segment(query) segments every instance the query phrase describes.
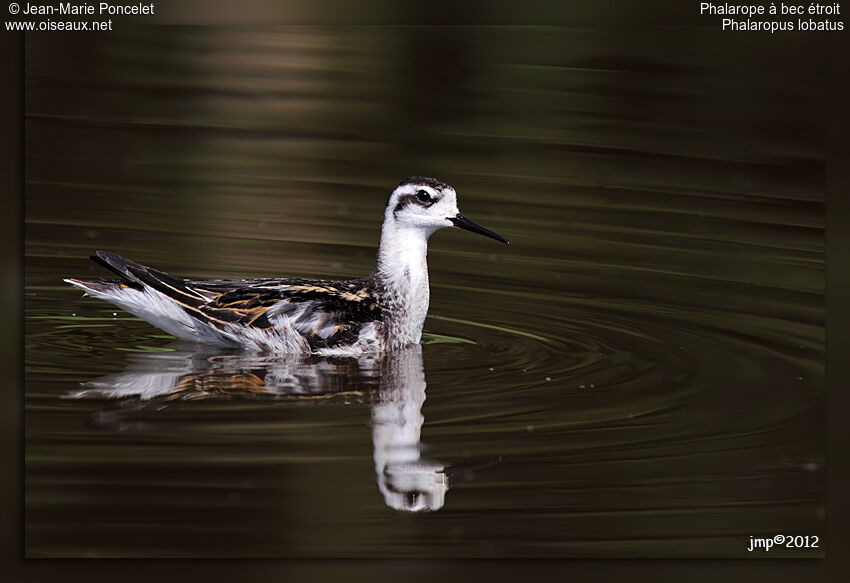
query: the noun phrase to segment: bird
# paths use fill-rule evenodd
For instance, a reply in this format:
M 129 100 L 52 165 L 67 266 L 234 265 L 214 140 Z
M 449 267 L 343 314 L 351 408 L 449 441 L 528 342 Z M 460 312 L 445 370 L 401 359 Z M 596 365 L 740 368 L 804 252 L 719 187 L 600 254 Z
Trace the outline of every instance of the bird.
M 69 278 L 62 280 L 83 290 L 85 295 L 108 301 L 179 339 L 264 353 L 291 353 L 350 356 L 396 350 L 420 343 L 430 298 L 428 269 L 426 260 L 428 239 L 434 232 L 447 227 L 459 228 L 509 244 L 505 237 L 472 221 L 459 212 L 455 189 L 442 181 L 425 176 L 411 176 L 398 183 L 389 196 L 385 208 L 375 269 L 365 278 L 339 281 L 302 278 L 283 278 L 191 280 L 177 277 L 140 264 L 108 251 L 98 251 L 90 258 L 122 279 L 89 279 Z

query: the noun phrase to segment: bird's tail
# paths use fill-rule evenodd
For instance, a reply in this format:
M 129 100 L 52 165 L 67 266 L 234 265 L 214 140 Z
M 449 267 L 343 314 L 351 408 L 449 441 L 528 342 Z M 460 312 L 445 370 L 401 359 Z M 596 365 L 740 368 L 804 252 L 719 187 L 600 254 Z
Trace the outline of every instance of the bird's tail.
M 88 295 L 101 298 L 112 295 L 122 289 L 132 289 L 141 290 L 143 286 L 126 281 L 122 281 L 101 279 L 91 279 L 65 278 L 63 281 L 81 289 Z
M 171 276 L 165 273 L 132 261 L 114 253 L 106 251 L 98 251 L 90 258 L 96 263 L 120 276 L 122 280 L 117 281 L 100 279 L 65 279 L 65 281 L 82 289 L 87 293 L 101 297 L 110 293 L 124 289 L 130 289 L 143 290 L 146 286 L 187 307 L 196 307 L 207 302 L 208 298 L 190 287 L 185 280 Z

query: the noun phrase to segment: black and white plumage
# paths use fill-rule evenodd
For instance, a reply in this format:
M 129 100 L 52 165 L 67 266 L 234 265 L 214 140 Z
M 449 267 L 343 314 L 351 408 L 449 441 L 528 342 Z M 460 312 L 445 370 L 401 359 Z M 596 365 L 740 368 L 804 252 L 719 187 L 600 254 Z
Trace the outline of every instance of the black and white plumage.
M 68 278 L 64 281 L 83 289 L 87 295 L 108 301 L 181 339 L 275 353 L 357 354 L 398 349 L 420 341 L 429 301 L 429 288 L 426 258 L 428 237 L 440 228 L 455 226 L 508 243 L 502 236 L 471 221 L 458 212 L 455 189 L 435 179 L 417 176 L 408 178 L 399 183 L 389 197 L 385 212 L 375 271 L 363 279 L 336 281 L 305 279 L 255 279 L 194 281 L 175 277 L 106 251 L 98 251 L 93 260 L 122 278 L 118 280 Z
M 133 353 L 126 369 L 83 384 L 83 389 L 64 395 L 69 399 L 94 399 L 103 403 L 93 414 L 92 423 L 96 426 L 117 431 L 133 430 L 140 426 L 136 412 L 167 407 L 170 403 L 201 399 L 297 399 L 302 402 L 363 403 L 370 407 L 374 465 L 378 488 L 389 508 L 407 512 L 435 511 L 443 507 L 448 489 L 472 477 L 474 472 L 499 461 L 473 466 L 457 466 L 422 457 L 421 433 L 424 421 L 422 408 L 427 396 L 421 344 L 404 349 L 364 354 L 349 358 L 293 354 L 257 354 L 198 349 L 174 344 L 171 352 Z

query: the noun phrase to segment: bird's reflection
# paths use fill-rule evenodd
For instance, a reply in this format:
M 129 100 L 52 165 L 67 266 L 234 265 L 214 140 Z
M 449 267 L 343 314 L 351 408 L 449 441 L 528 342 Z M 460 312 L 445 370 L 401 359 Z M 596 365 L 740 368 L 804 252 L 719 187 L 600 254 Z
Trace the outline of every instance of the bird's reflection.
M 375 468 L 378 487 L 388 506 L 401 511 L 417 512 L 438 510 L 444 506 L 446 493 L 451 486 L 470 477 L 474 468 L 448 467 L 443 463 L 421 458 L 421 430 L 424 420 L 421 410 L 426 397 L 426 385 L 421 345 L 386 354 L 344 358 L 252 355 L 239 352 L 228 353 L 194 346 L 188 347 L 175 344 L 171 352 L 134 354 L 131 365 L 123 372 L 109 375 L 85 384 L 82 390 L 70 394 L 68 398 L 93 398 L 110 400 L 109 405 L 95 413 L 94 423 L 117 430 L 136 430 L 145 427 L 137 422 L 128 422 L 128 413 L 154 404 L 158 407 L 171 401 L 207 398 L 322 398 L 339 395 L 370 404 Z
M 381 361 L 380 387 L 376 401 L 372 406 L 372 430 L 375 466 L 378 486 L 388 506 L 399 510 L 414 511 L 437 510 L 444 505 L 446 492 L 449 488 L 449 478 L 442 463 L 423 460 L 420 456 L 420 441 L 421 429 L 424 419 L 421 410 L 425 397 L 426 384 L 422 359 L 422 346 L 417 346 L 389 354 Z

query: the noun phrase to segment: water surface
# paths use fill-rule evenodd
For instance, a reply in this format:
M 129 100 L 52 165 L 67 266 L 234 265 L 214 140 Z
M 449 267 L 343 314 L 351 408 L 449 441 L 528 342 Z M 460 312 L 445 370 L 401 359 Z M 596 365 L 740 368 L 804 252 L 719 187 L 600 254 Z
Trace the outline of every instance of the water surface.
M 252 29 L 154 29 L 95 37 L 31 36 L 27 45 L 26 340 L 26 551 L 28 556 L 237 557 L 748 556 L 749 536 L 824 534 L 823 358 L 824 226 L 822 138 L 826 91 L 814 44 L 757 51 L 744 40 L 720 44 L 710 32 L 529 27 L 269 27 Z M 378 360 L 257 357 L 182 344 L 113 306 L 83 297 L 60 278 L 105 275 L 87 256 L 106 248 L 175 275 L 193 278 L 273 276 L 360 277 L 371 271 L 385 197 L 399 179 L 412 174 L 434 175 L 457 188 L 462 213 L 510 238 L 511 247 L 455 230 L 435 234 L 430 244 L 431 306 L 422 348 Z M 781 556 L 821 556 L 822 549 L 783 550 Z

